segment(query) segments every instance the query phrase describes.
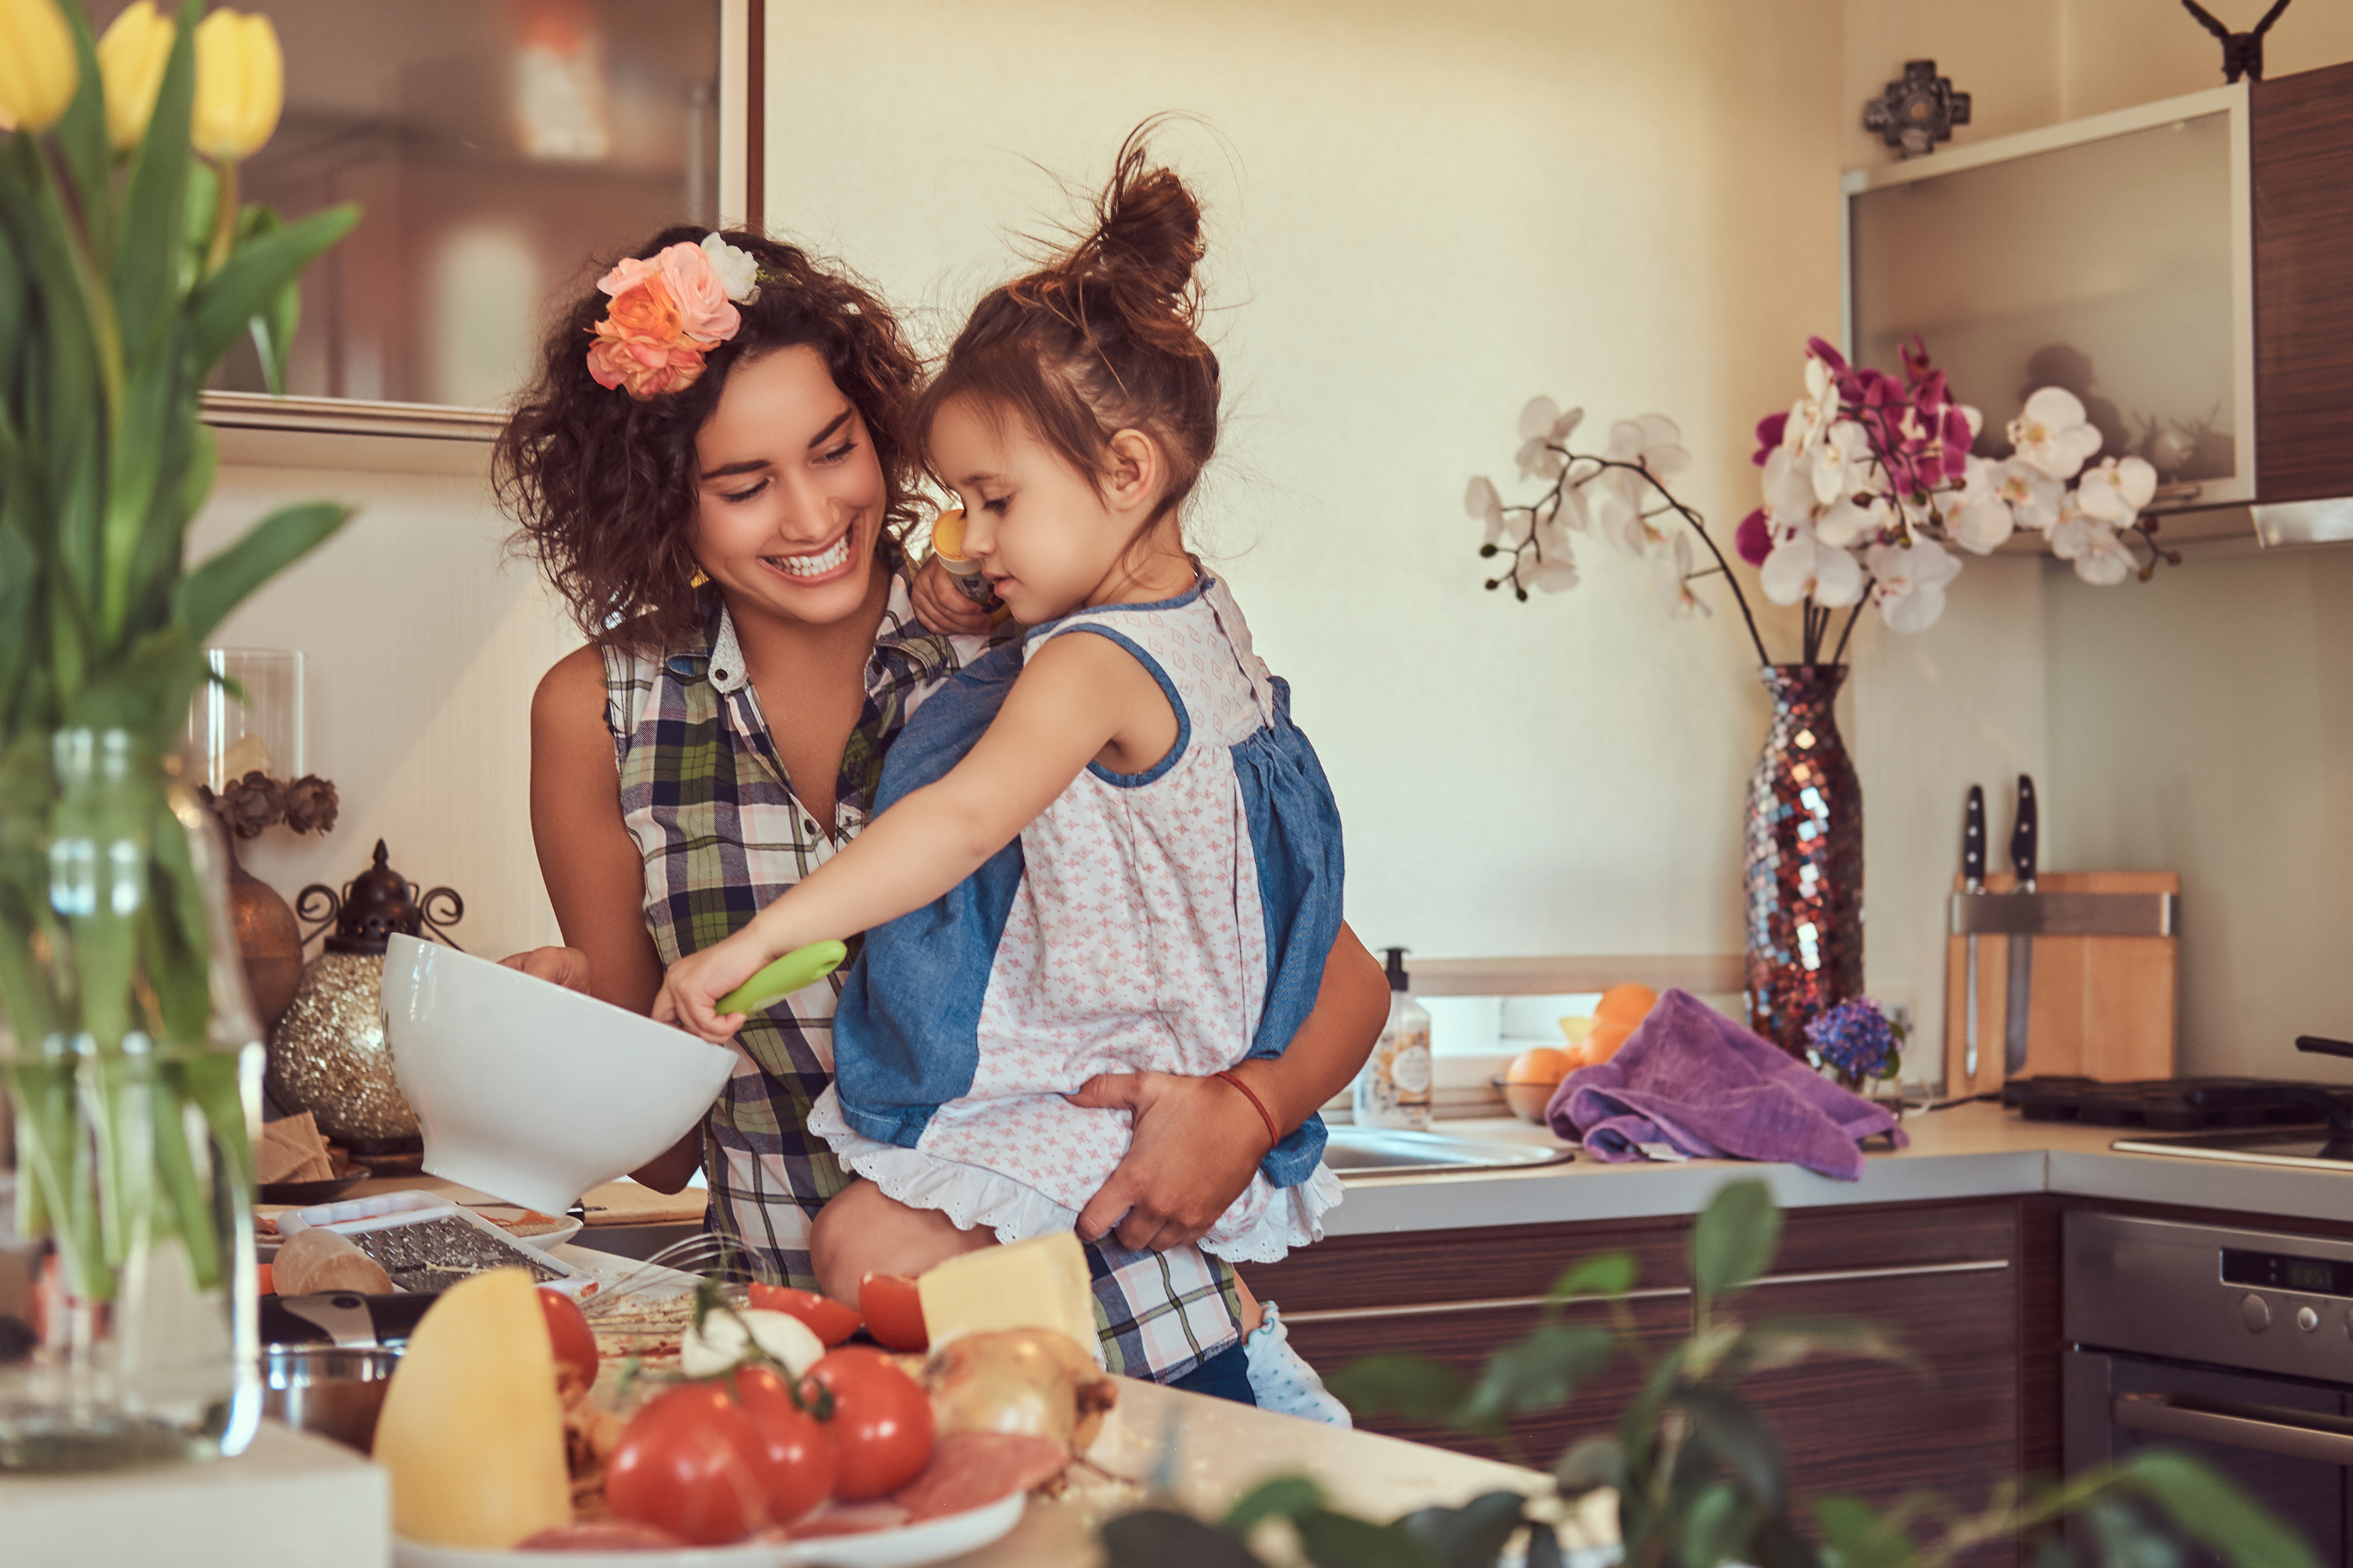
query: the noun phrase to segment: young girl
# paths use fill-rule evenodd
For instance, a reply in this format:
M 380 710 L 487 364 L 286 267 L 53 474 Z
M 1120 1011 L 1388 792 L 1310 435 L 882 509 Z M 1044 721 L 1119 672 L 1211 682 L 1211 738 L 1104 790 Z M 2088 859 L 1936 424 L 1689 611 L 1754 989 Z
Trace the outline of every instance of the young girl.
M 1186 552 L 1180 510 L 1216 444 L 1217 362 L 1194 328 L 1199 212 L 1190 194 L 1131 137 L 1085 240 L 1050 265 L 990 294 L 973 315 L 917 412 L 932 468 L 965 502 L 965 545 L 1028 636 L 959 676 L 912 721 L 886 766 L 876 816 L 862 836 L 722 942 L 671 966 L 654 1014 L 718 1040 L 742 1022 L 712 1005 L 776 955 L 818 940 L 870 932 L 836 1016 L 834 1086 L 808 1117 L 844 1164 L 866 1178 L 827 1205 L 812 1248 L 828 1290 L 848 1296 L 869 1269 L 915 1272 L 951 1252 L 1071 1226 L 1128 1147 L 1129 1116 L 1068 1098 L 1100 1072 L 1224 1073 L 1249 1057 L 1280 1054 L 1314 1002 L 1339 922 L 1342 860 L 1337 812 L 1311 746 L 1289 719 L 1287 689 L 1266 672 L 1229 594 Z M 1271 1261 L 1316 1238 L 1339 1184 L 1320 1163 L 1320 1120 L 1280 1140 L 1268 1116 L 1268 1158 L 1200 1243 L 1226 1259 Z

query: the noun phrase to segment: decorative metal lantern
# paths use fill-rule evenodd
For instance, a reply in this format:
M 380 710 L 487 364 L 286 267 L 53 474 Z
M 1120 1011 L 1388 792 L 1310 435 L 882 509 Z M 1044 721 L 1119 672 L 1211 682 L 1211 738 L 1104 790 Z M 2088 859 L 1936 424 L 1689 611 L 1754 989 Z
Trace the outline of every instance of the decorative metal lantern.
M 268 1093 L 280 1109 L 290 1114 L 310 1110 L 323 1134 L 364 1158 L 416 1155 L 423 1148 L 417 1117 L 398 1089 L 385 1038 L 380 995 L 384 959 L 393 932 L 432 936 L 455 948 L 444 929 L 463 918 L 462 898 L 446 886 L 424 893 L 389 867 L 386 846 L 379 839 L 371 866 L 338 893 L 322 883 L 303 888 L 295 905 L 301 920 L 315 922 L 304 941 L 332 926 L 319 954 L 305 966 L 293 999 L 273 1033 L 267 1071 Z

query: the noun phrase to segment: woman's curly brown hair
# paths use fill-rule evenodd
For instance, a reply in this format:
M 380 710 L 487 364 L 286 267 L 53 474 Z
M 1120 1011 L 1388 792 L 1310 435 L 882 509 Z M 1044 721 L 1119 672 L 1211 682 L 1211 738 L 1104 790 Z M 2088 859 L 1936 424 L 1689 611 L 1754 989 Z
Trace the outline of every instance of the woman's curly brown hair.
M 799 248 L 746 231 L 728 230 L 721 237 L 756 258 L 761 280 L 757 300 L 742 307 L 738 335 L 707 353 L 703 373 L 691 387 L 643 402 L 595 382 L 585 360 L 592 331 L 610 301 L 594 289 L 567 310 L 547 337 L 539 373 L 498 438 L 492 478 L 500 505 L 519 522 L 516 546 L 535 558 L 585 633 L 595 643 L 644 652 L 682 646 L 701 633 L 709 612 L 691 547 L 698 495 L 697 434 L 718 403 L 733 367 L 777 349 L 807 345 L 822 354 L 833 380 L 864 420 L 886 483 L 885 536 L 897 538 L 914 521 L 913 491 L 921 473 L 912 414 L 923 383 L 923 369 L 889 308 L 860 283 L 818 265 Z M 633 254 L 646 258 L 680 241 L 698 244 L 710 230 L 677 226 L 656 235 Z

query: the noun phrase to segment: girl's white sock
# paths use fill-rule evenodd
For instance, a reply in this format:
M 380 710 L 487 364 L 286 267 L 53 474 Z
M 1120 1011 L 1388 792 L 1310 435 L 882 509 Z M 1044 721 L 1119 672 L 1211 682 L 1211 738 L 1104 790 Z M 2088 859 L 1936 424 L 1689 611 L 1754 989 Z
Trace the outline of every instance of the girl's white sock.
M 1314 1369 L 1292 1348 L 1275 1302 L 1262 1302 L 1262 1325 L 1244 1339 L 1250 1387 L 1260 1407 L 1347 1429 L 1354 1425 L 1345 1405 L 1327 1391 Z

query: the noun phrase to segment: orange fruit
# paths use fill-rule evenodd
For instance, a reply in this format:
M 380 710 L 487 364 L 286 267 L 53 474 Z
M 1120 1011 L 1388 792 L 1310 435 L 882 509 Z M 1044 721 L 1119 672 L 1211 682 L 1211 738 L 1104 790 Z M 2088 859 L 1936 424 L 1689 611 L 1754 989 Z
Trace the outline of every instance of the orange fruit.
M 1527 1050 L 1514 1058 L 1506 1071 L 1505 1081 L 1514 1084 L 1556 1084 L 1578 1064 L 1567 1051 L 1547 1047 L 1537 1047 Z
M 1597 1028 L 1605 1022 L 1622 1021 L 1630 1026 L 1640 1023 L 1656 1005 L 1658 995 L 1651 988 L 1639 984 L 1624 983 L 1610 987 L 1603 993 L 1596 1005 L 1593 1016 Z
M 1584 1045 L 1582 1065 L 1597 1065 L 1609 1060 L 1625 1043 L 1636 1026 L 1636 1023 L 1620 1019 L 1598 1017 Z

